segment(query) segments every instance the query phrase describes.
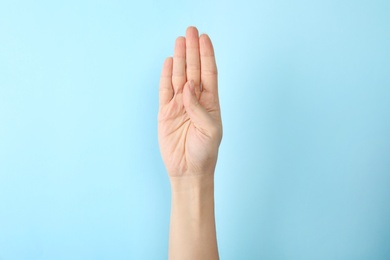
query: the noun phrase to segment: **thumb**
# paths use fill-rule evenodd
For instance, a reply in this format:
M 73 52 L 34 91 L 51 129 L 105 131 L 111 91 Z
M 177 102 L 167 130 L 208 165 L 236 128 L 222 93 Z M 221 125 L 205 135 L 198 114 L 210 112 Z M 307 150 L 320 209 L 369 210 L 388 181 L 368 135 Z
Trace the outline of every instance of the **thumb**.
M 185 84 L 183 91 L 183 101 L 185 109 L 195 127 L 202 132 L 207 134 L 208 131 L 212 128 L 213 124 L 212 118 L 203 106 L 199 102 L 195 92 L 195 88 L 193 79 Z

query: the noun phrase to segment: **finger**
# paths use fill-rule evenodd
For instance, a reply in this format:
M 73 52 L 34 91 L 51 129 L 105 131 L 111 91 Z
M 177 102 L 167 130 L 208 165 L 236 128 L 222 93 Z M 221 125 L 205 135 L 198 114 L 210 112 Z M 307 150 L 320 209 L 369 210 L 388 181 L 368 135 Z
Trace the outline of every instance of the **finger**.
M 195 127 L 205 134 L 210 135 L 214 133 L 211 133 L 214 128 L 213 126 L 215 125 L 211 117 L 204 107 L 200 104 L 196 96 L 194 83 L 191 79 L 191 81 L 186 83 L 183 90 L 183 102 L 185 109 L 187 113 Z
M 200 50 L 201 70 L 201 79 L 203 91 L 208 91 L 216 95 L 218 94 L 217 72 L 217 68 L 216 63 L 212 42 L 207 34 L 202 34 L 199 39 Z
M 186 68 L 185 70 L 186 64 L 186 41 L 184 37 L 179 37 L 176 39 L 174 51 L 173 63 L 172 82 L 175 94 L 181 92 L 186 81 Z
M 196 90 L 200 90 L 200 69 L 201 71 L 199 48 L 199 40 L 198 31 L 196 27 L 188 27 L 187 31 L 186 32 L 186 63 L 187 81 L 193 80 Z
M 163 65 L 160 81 L 159 98 L 160 107 L 164 105 L 169 103 L 173 96 L 172 79 L 172 69 L 173 61 L 172 57 L 168 57 L 165 61 Z

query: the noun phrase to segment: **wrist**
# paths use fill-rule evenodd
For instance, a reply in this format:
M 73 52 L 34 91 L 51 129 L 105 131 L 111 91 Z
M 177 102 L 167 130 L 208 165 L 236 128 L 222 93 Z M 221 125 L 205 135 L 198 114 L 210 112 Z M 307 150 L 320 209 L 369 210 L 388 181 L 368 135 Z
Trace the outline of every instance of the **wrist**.
M 208 174 L 206 175 L 197 175 L 177 177 L 172 177 L 170 178 L 172 194 L 172 211 L 176 214 L 181 216 L 186 215 L 191 216 L 192 219 L 195 219 L 200 221 L 206 217 L 207 218 L 214 215 L 214 174 Z
M 171 176 L 170 179 L 171 187 L 172 191 L 172 195 L 178 194 L 191 193 L 195 193 L 200 191 L 204 192 L 214 188 L 214 172 L 200 175 L 191 175 L 175 176 Z

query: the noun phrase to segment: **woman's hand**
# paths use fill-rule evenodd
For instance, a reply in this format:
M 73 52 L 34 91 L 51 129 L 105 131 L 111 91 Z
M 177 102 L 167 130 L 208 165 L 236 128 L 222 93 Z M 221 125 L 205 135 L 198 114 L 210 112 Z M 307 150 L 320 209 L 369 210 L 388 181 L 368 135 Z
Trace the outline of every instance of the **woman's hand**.
M 194 27 L 189 27 L 186 32 L 186 37 L 177 37 L 173 56 L 166 59 L 163 66 L 161 75 L 159 96 L 160 104 L 158 118 L 158 132 L 161 154 L 167 170 L 170 177 L 196 175 L 213 174 L 217 160 L 218 150 L 222 137 L 222 125 L 218 93 L 217 70 L 213 47 L 210 38 L 204 34 L 198 37 L 198 30 Z

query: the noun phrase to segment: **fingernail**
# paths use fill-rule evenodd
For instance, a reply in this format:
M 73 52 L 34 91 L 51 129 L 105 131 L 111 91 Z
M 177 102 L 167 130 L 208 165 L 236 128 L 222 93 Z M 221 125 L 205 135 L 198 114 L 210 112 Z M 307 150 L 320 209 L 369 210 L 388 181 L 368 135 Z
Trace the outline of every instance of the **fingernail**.
M 190 90 L 192 94 L 195 94 L 194 84 L 193 80 L 190 80 L 189 85 Z

